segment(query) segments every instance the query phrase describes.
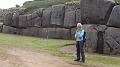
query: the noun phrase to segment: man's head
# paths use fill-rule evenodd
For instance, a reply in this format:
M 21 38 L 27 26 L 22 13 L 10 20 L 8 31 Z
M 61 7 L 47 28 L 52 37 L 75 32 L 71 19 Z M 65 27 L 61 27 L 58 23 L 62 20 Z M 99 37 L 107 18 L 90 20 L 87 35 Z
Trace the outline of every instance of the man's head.
M 77 23 L 77 28 L 82 28 L 82 24 L 81 23 Z

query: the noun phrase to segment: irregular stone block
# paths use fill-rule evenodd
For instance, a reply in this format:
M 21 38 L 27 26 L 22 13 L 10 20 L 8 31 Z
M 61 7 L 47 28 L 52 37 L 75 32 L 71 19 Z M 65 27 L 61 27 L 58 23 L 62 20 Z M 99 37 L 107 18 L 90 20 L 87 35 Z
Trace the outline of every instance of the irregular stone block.
M 65 7 L 64 5 L 55 5 L 53 6 L 52 6 L 51 19 L 51 24 L 56 25 L 63 26 L 64 19 Z
M 112 10 L 115 5 L 116 5 L 115 0 L 91 0 L 93 1 L 89 0 L 81 0 L 80 5 L 81 14 L 82 22 L 86 23 L 97 24 L 106 24 L 108 20 Z
M 119 20 L 120 14 L 120 6 L 119 5 L 114 7 L 109 19 L 107 25 L 111 27 L 116 27 L 120 28 L 120 18 Z

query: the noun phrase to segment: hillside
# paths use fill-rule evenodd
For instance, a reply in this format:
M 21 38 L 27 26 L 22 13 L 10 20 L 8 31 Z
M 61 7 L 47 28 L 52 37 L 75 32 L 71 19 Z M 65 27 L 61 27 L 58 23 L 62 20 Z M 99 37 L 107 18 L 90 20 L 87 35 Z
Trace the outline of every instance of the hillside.
M 67 2 L 80 1 L 78 0 L 36 0 L 32 1 L 28 1 L 24 3 L 22 7 L 24 7 L 28 9 L 32 9 L 41 8 L 47 8 L 53 5 L 60 4 L 65 4 L 63 3 Z

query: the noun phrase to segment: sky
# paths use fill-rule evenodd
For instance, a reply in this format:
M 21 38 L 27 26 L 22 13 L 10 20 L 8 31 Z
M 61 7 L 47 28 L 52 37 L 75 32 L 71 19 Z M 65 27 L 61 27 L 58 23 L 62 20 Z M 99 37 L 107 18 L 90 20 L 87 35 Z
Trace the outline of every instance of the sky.
M 22 6 L 25 1 L 33 1 L 31 0 L 0 0 L 0 8 L 5 9 L 12 7 L 16 7 L 14 6 L 17 4 Z

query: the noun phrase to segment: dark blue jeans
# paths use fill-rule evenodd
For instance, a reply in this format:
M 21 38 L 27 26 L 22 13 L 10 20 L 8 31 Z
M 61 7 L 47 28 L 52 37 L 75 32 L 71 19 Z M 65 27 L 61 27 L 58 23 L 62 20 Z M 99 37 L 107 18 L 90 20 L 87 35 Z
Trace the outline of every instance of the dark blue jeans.
M 83 60 L 81 61 L 85 62 L 85 58 L 84 49 L 84 45 L 83 41 L 76 41 L 77 54 L 77 59 L 79 60 Z

